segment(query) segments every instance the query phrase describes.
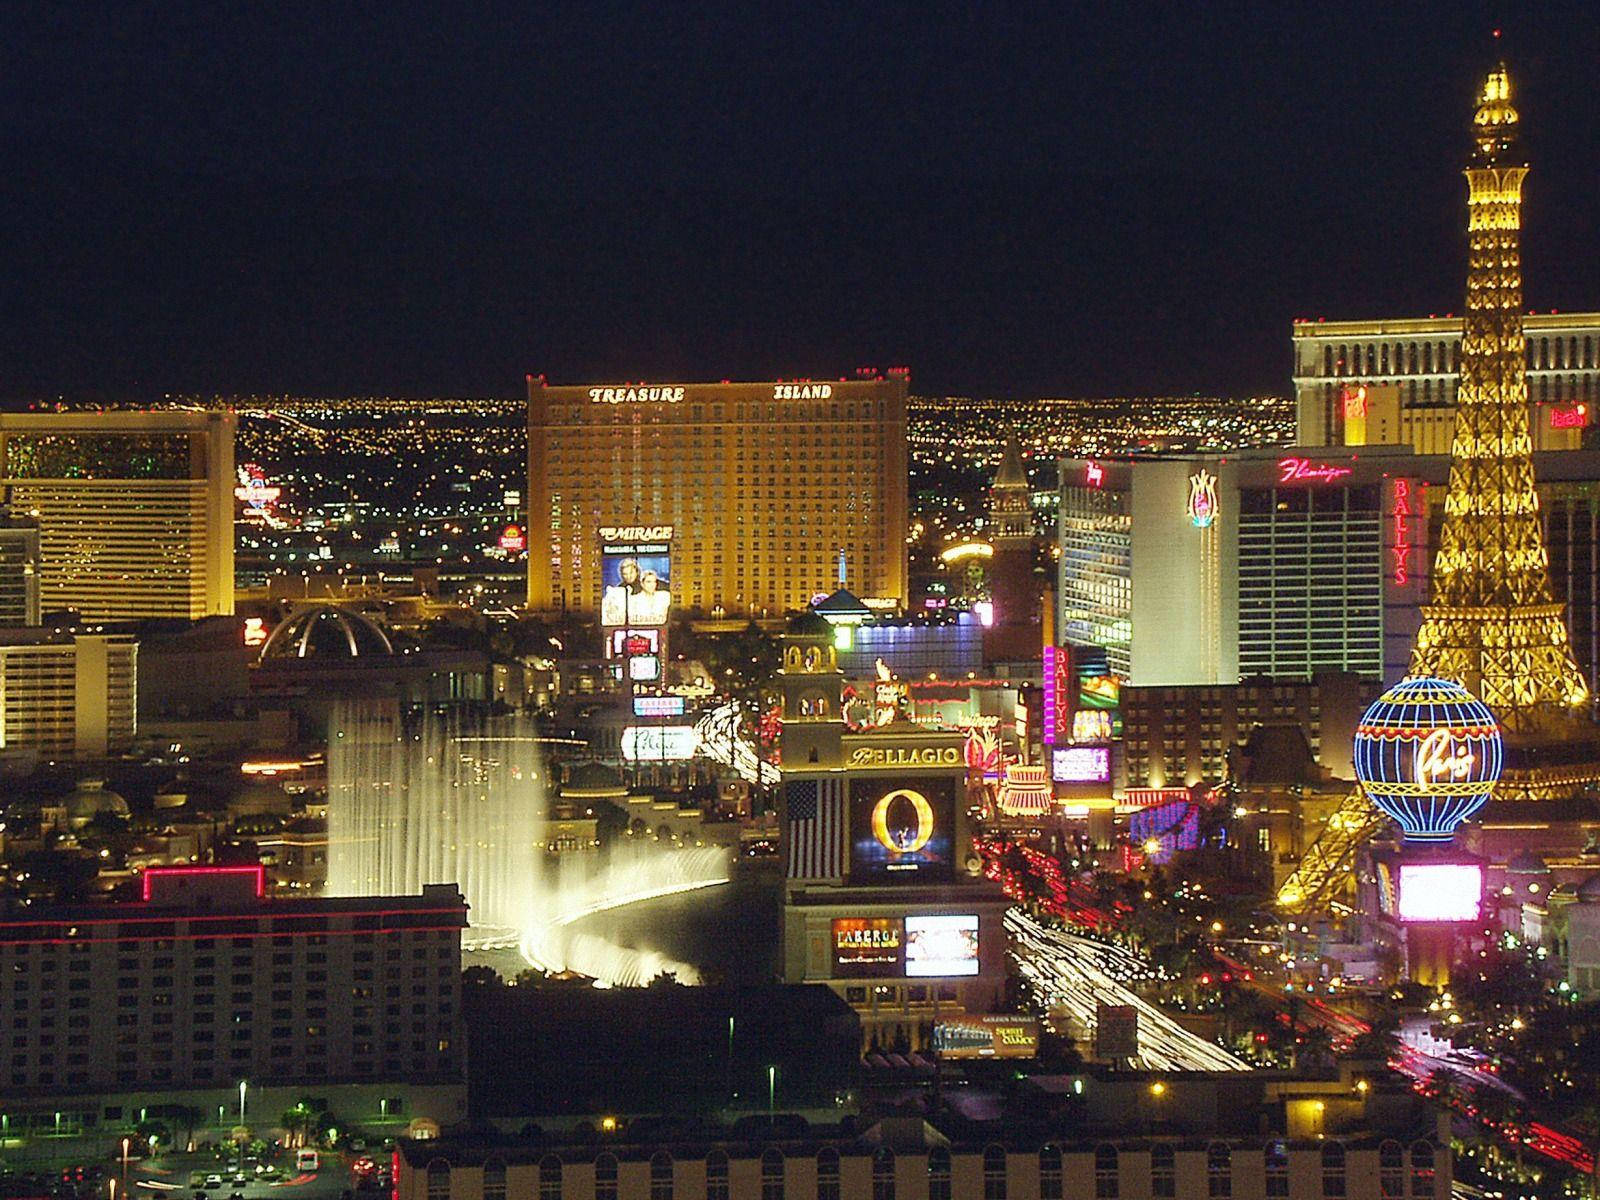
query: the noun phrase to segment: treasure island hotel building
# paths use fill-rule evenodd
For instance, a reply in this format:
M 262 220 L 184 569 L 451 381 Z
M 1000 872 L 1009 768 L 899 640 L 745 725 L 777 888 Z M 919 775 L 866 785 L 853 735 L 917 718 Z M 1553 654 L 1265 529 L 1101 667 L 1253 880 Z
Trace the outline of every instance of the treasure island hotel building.
M 716 616 L 779 614 L 838 586 L 841 556 L 846 586 L 862 598 L 905 599 L 907 499 L 906 380 L 902 377 L 815 382 L 550 386 L 537 376 L 529 381 L 529 606 L 535 610 L 594 609 L 600 605 L 602 545 L 643 541 L 670 543 L 672 606 Z

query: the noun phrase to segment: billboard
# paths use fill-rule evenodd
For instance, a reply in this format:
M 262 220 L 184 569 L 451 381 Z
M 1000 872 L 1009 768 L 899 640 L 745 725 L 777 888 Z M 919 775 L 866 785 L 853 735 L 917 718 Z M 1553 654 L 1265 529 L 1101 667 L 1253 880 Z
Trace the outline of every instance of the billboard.
M 1110 748 L 1106 746 L 1058 746 L 1051 749 L 1051 769 L 1052 779 L 1057 782 L 1092 783 L 1104 783 L 1109 781 L 1111 771 Z
M 897 775 L 891 778 L 855 777 L 850 782 L 851 879 L 856 882 L 877 882 L 946 880 L 953 877 L 955 798 L 954 782 L 950 778 Z
M 685 725 L 667 726 L 627 726 L 621 732 L 621 756 L 627 762 L 647 762 L 684 761 L 692 758 L 698 746 L 698 734 L 693 726 Z
M 1039 1043 L 1039 1022 L 1037 1018 L 1017 1015 L 988 1015 L 975 1017 L 969 1016 L 936 1022 L 933 1031 L 933 1049 L 944 1059 L 999 1058 L 1031 1058 L 1036 1056 Z
M 1424 862 L 1401 862 L 1399 874 L 1398 916 L 1402 922 L 1466 922 L 1479 920 L 1483 888 L 1482 868 L 1476 863 Z
M 904 954 L 902 921 L 898 918 L 836 918 L 831 923 L 834 973 L 835 977 L 858 976 L 896 976 L 900 974 Z
M 976 914 L 908 915 L 905 919 L 905 974 L 909 977 L 934 977 L 973 976 L 979 973 L 979 922 Z
M 1112 1005 L 1099 1000 L 1093 1042 L 1093 1057 L 1100 1061 L 1135 1060 L 1139 1057 L 1139 1011 L 1134 1005 Z
M 601 625 L 607 627 L 658 627 L 666 624 L 671 602 L 670 595 L 671 572 L 670 541 L 664 539 L 657 541 L 608 541 L 603 543 L 601 557 Z

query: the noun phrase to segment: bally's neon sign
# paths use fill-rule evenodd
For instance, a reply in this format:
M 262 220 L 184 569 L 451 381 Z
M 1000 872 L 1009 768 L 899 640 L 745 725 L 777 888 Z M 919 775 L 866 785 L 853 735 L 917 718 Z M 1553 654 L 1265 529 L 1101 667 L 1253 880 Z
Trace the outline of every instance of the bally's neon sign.
M 1301 483 L 1326 484 L 1348 476 L 1354 472 L 1352 467 L 1316 462 L 1303 458 L 1290 456 L 1279 460 L 1280 483 Z
M 1393 486 L 1393 502 L 1390 515 L 1392 537 L 1393 579 L 1396 586 L 1405 586 L 1409 580 L 1408 562 L 1412 551 L 1409 518 L 1415 515 L 1410 503 L 1411 485 L 1407 479 L 1395 479 Z

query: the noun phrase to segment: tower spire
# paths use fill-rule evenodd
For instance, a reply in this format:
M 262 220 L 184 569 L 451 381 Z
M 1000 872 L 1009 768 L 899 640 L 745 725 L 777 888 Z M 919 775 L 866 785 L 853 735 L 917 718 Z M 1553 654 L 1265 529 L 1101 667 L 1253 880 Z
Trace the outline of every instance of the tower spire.
M 1529 167 L 1516 154 L 1518 116 L 1512 105 L 1510 76 L 1502 63 L 1487 75 L 1474 116 L 1472 162 L 1467 169 L 1470 254 L 1451 467 L 1439 547 L 1433 563 L 1432 588 L 1413 656 L 1412 671 L 1460 681 L 1489 705 L 1511 735 L 1552 735 L 1586 712 L 1588 689 L 1570 651 L 1563 606 L 1553 600 L 1535 487 L 1525 362 L 1520 264 L 1520 192 Z

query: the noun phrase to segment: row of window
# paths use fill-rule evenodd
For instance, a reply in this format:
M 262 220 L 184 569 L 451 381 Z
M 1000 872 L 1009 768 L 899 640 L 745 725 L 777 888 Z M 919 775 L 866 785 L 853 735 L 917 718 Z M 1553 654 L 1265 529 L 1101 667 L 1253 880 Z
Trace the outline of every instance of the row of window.
M 1384 1142 L 1379 1149 L 1381 1194 L 1388 1200 L 1434 1197 L 1436 1149 L 1429 1142 L 1416 1142 L 1409 1150 L 1393 1140 Z M 1093 1153 L 1094 1188 L 1097 1200 L 1118 1200 L 1122 1182 L 1121 1152 L 1113 1145 L 1100 1145 Z M 1149 1151 L 1149 1194 L 1162 1199 L 1176 1197 L 1176 1151 L 1171 1145 L 1157 1143 Z M 1002 1146 L 990 1145 L 981 1155 L 983 1200 L 1006 1200 L 1011 1156 Z M 1233 1149 L 1215 1142 L 1206 1151 L 1207 1197 L 1223 1200 L 1233 1195 Z M 1347 1195 L 1346 1152 L 1342 1143 L 1326 1142 L 1320 1149 L 1321 1196 L 1335 1198 Z M 1045 1146 L 1036 1155 L 1039 1200 L 1061 1200 L 1064 1193 L 1063 1152 L 1057 1147 Z M 761 1200 L 787 1200 L 786 1159 L 781 1150 L 769 1146 L 759 1158 Z M 895 1151 L 885 1146 L 872 1153 L 871 1164 L 871 1200 L 895 1200 L 898 1173 Z M 826 1146 L 816 1153 L 816 1200 L 841 1200 L 841 1159 L 837 1150 Z M 1289 1196 L 1289 1152 L 1284 1142 L 1270 1143 L 1264 1155 L 1265 1191 L 1268 1197 Z M 952 1161 L 949 1149 L 934 1146 L 926 1156 L 929 1200 L 952 1200 Z M 675 1160 L 662 1150 L 649 1160 L 649 1200 L 678 1200 Z M 729 1200 L 729 1157 L 715 1149 L 705 1157 L 705 1200 Z M 539 1162 L 537 1200 L 564 1200 L 564 1163 L 553 1153 Z M 604 1152 L 594 1162 L 594 1200 L 618 1200 L 618 1160 Z M 426 1200 L 451 1200 L 451 1167 L 445 1159 L 430 1162 L 426 1174 Z M 483 1167 L 482 1200 L 506 1200 L 505 1162 L 491 1157 Z

